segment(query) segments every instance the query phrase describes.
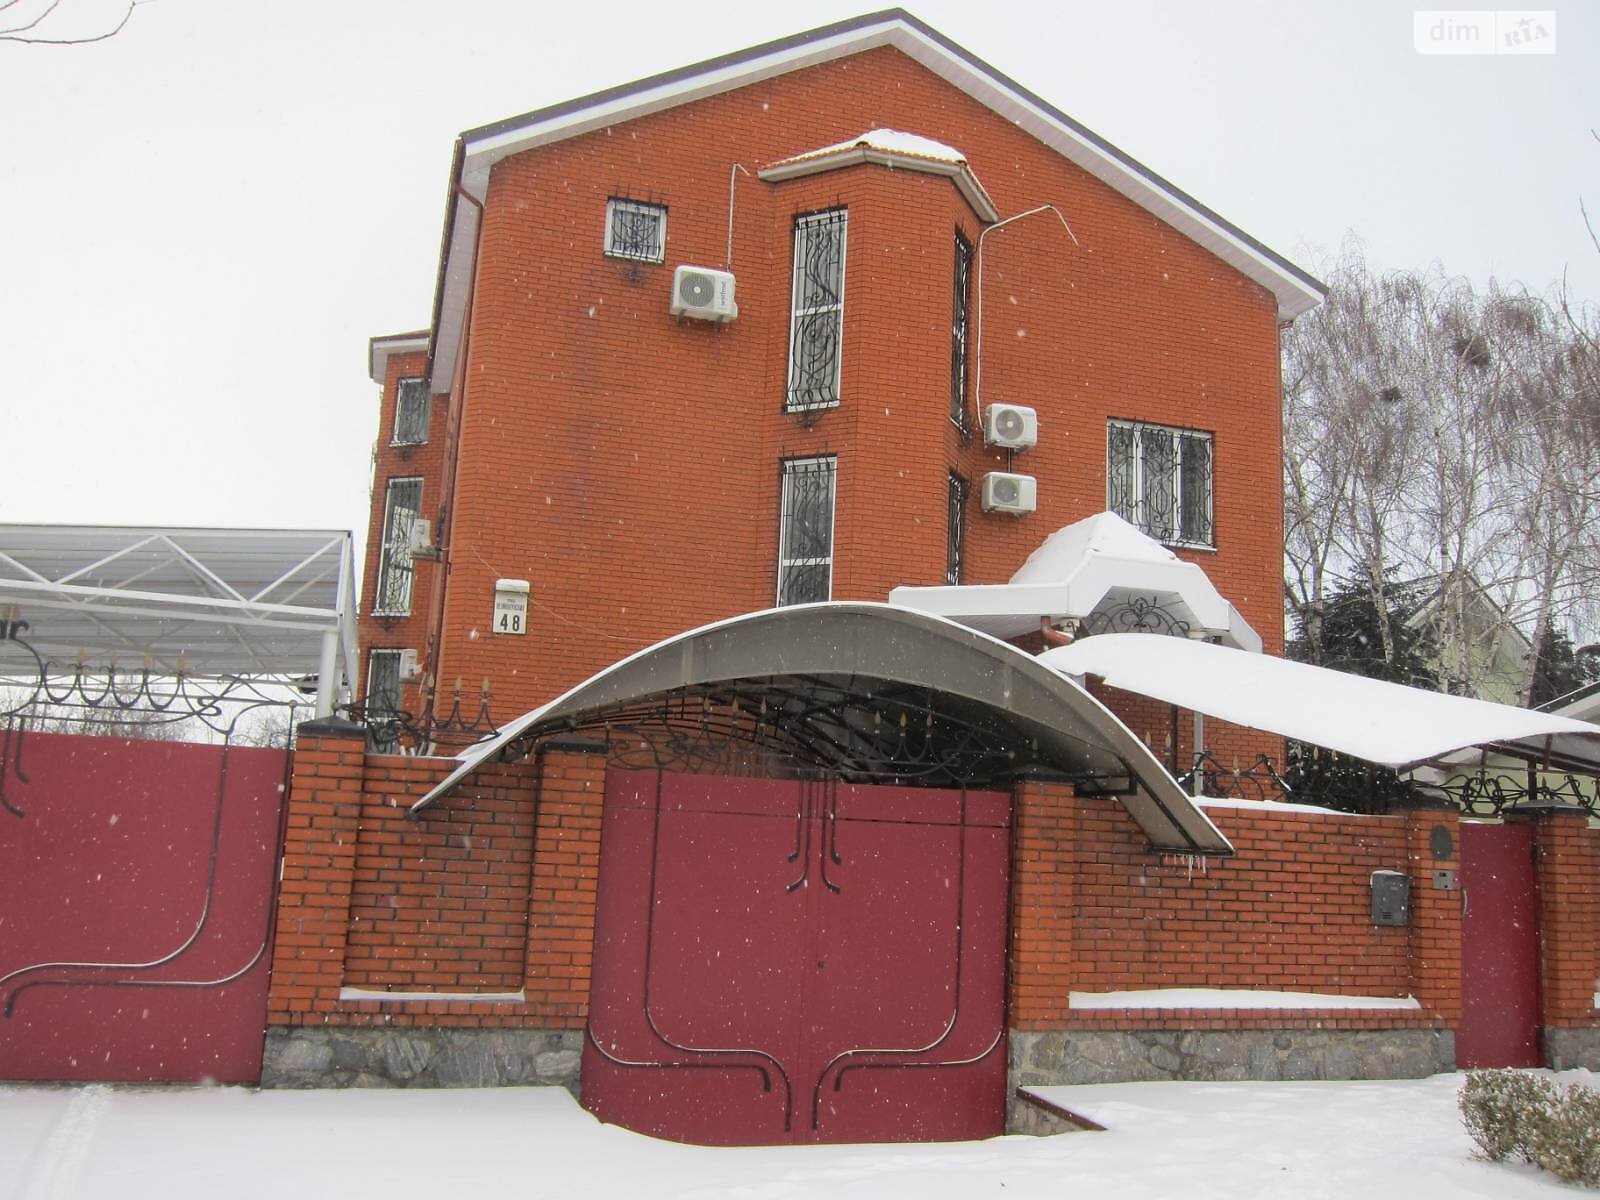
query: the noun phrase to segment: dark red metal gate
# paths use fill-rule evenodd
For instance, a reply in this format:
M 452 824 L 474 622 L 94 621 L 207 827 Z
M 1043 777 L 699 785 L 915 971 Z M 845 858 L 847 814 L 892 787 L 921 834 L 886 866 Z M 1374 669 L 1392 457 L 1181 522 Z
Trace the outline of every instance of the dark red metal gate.
M 705 1144 L 954 1140 L 998 1135 L 1004 1128 L 1004 981 L 1009 859 L 1009 799 L 1005 794 L 612 771 L 607 784 L 590 1017 L 581 1081 L 584 1105 L 605 1121 L 657 1136 Z
M 0 799 L 0 1078 L 15 1080 L 200 1081 L 255 1082 L 260 1074 L 268 975 L 267 933 L 271 919 L 287 751 L 4 731 Z
M 1462 964 L 1463 1015 L 1456 1036 L 1456 1061 L 1461 1068 L 1506 1067 L 1536 1067 L 1543 1064 L 1539 1035 L 1540 981 L 1539 907 L 1534 858 L 1533 825 L 1467 823 L 1461 825 L 1461 883 L 1463 895 Z

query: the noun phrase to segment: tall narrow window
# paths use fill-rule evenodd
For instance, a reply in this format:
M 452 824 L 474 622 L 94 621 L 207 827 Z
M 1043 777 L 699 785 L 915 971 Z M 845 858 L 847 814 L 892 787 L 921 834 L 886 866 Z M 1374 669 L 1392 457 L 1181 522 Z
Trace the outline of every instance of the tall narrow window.
M 382 543 L 374 608 L 374 615 L 401 616 L 410 613 L 414 570 L 412 545 L 413 527 L 420 513 L 422 486 L 421 478 L 390 479 L 387 490 Z
M 954 471 L 948 474 L 947 521 L 947 560 L 945 583 L 956 586 L 962 582 L 963 549 L 964 545 L 965 507 L 968 490 L 968 481 Z
M 1115 420 L 1108 425 L 1108 507 L 1153 538 L 1170 543 L 1201 546 L 1214 546 L 1212 437 L 1209 433 Z
M 778 606 L 825 601 L 831 598 L 831 584 L 836 457 L 827 457 L 786 460 L 782 465 L 778 584 L 776 602 Z
M 795 219 L 791 322 L 791 351 L 786 403 L 788 412 L 836 406 L 840 401 L 842 325 L 845 271 L 847 210 L 839 209 L 799 217 Z
M 364 713 L 368 731 L 369 748 L 376 754 L 396 753 L 399 748 L 399 716 L 401 712 L 401 689 L 400 670 L 402 651 L 395 649 L 375 649 L 370 652 Z
M 421 378 L 405 378 L 398 381 L 394 427 L 391 444 L 399 446 L 424 444 L 428 441 L 430 406 L 430 398 L 426 380 Z
M 664 260 L 667 209 L 663 206 L 614 197 L 608 200 L 604 253 L 608 256 L 638 261 L 659 263 Z
M 952 326 L 951 399 L 951 421 L 964 430 L 967 426 L 965 396 L 967 388 L 969 340 L 969 293 L 973 250 L 966 238 L 957 229 L 954 241 L 954 276 Z

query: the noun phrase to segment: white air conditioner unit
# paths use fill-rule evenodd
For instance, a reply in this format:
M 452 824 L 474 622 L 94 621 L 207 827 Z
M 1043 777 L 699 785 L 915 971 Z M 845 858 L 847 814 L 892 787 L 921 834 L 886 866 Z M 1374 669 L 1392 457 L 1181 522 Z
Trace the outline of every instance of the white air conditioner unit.
M 1036 508 L 1036 480 L 1033 476 L 1004 472 L 988 472 L 982 479 L 982 507 L 985 512 L 995 511 L 1020 515 L 1033 512 Z
M 721 322 L 731 321 L 739 315 L 735 299 L 735 279 L 731 273 L 708 268 L 682 265 L 674 269 L 671 315 Z
M 412 521 L 408 539 L 408 549 L 412 559 L 434 559 L 439 557 L 439 549 L 432 544 L 431 520 L 417 518 Z
M 414 682 L 420 679 L 422 673 L 418 652 L 414 649 L 402 649 L 399 654 L 398 677 L 401 682 Z
M 1010 449 L 1026 449 L 1034 446 L 1038 439 L 1038 424 L 1035 410 L 1026 406 L 998 403 L 987 406 L 984 414 L 983 427 L 985 444 Z

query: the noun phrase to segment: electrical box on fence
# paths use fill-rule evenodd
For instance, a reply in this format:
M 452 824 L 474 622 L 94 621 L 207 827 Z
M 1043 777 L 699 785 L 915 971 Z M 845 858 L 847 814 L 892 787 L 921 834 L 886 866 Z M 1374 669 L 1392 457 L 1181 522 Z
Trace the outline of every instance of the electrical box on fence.
M 1375 926 L 1404 926 L 1410 923 L 1410 879 L 1405 873 L 1392 871 L 1376 871 L 1371 874 L 1371 919 Z

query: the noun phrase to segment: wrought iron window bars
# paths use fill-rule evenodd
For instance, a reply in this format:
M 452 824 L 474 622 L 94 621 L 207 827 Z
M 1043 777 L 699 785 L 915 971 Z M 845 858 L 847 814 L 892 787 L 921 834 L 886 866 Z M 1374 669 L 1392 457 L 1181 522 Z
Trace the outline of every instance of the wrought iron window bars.
M 969 298 L 973 249 L 971 244 L 957 229 L 954 239 L 954 271 L 952 325 L 951 392 L 951 420 L 964 431 L 968 426 L 965 400 L 968 372 L 969 317 Z
M 420 515 L 423 480 L 415 477 L 389 480 L 387 491 L 383 537 L 374 608 L 374 616 L 401 616 L 410 614 L 414 571 L 412 547 L 413 526 Z
M 614 197 L 608 200 L 604 253 L 608 256 L 643 262 L 659 263 L 664 261 L 667 210 L 664 206 L 622 198 Z
M 785 411 L 802 411 L 834 406 L 840 402 L 842 359 L 842 331 L 847 221 L 847 210 L 841 208 L 795 218 L 794 230 L 790 363 Z
M 1214 546 L 1212 434 L 1202 432 L 1149 424 L 1112 420 L 1107 427 L 1107 507 L 1149 535 L 1167 544 Z
M 826 457 L 786 460 L 782 465 L 779 561 L 779 572 L 776 602 L 778 606 L 825 601 L 831 597 L 831 585 L 836 458 Z
M 391 444 L 397 446 L 421 445 L 428 441 L 430 408 L 430 398 L 426 379 L 419 378 L 405 378 L 398 381 L 397 387 L 395 419 Z

